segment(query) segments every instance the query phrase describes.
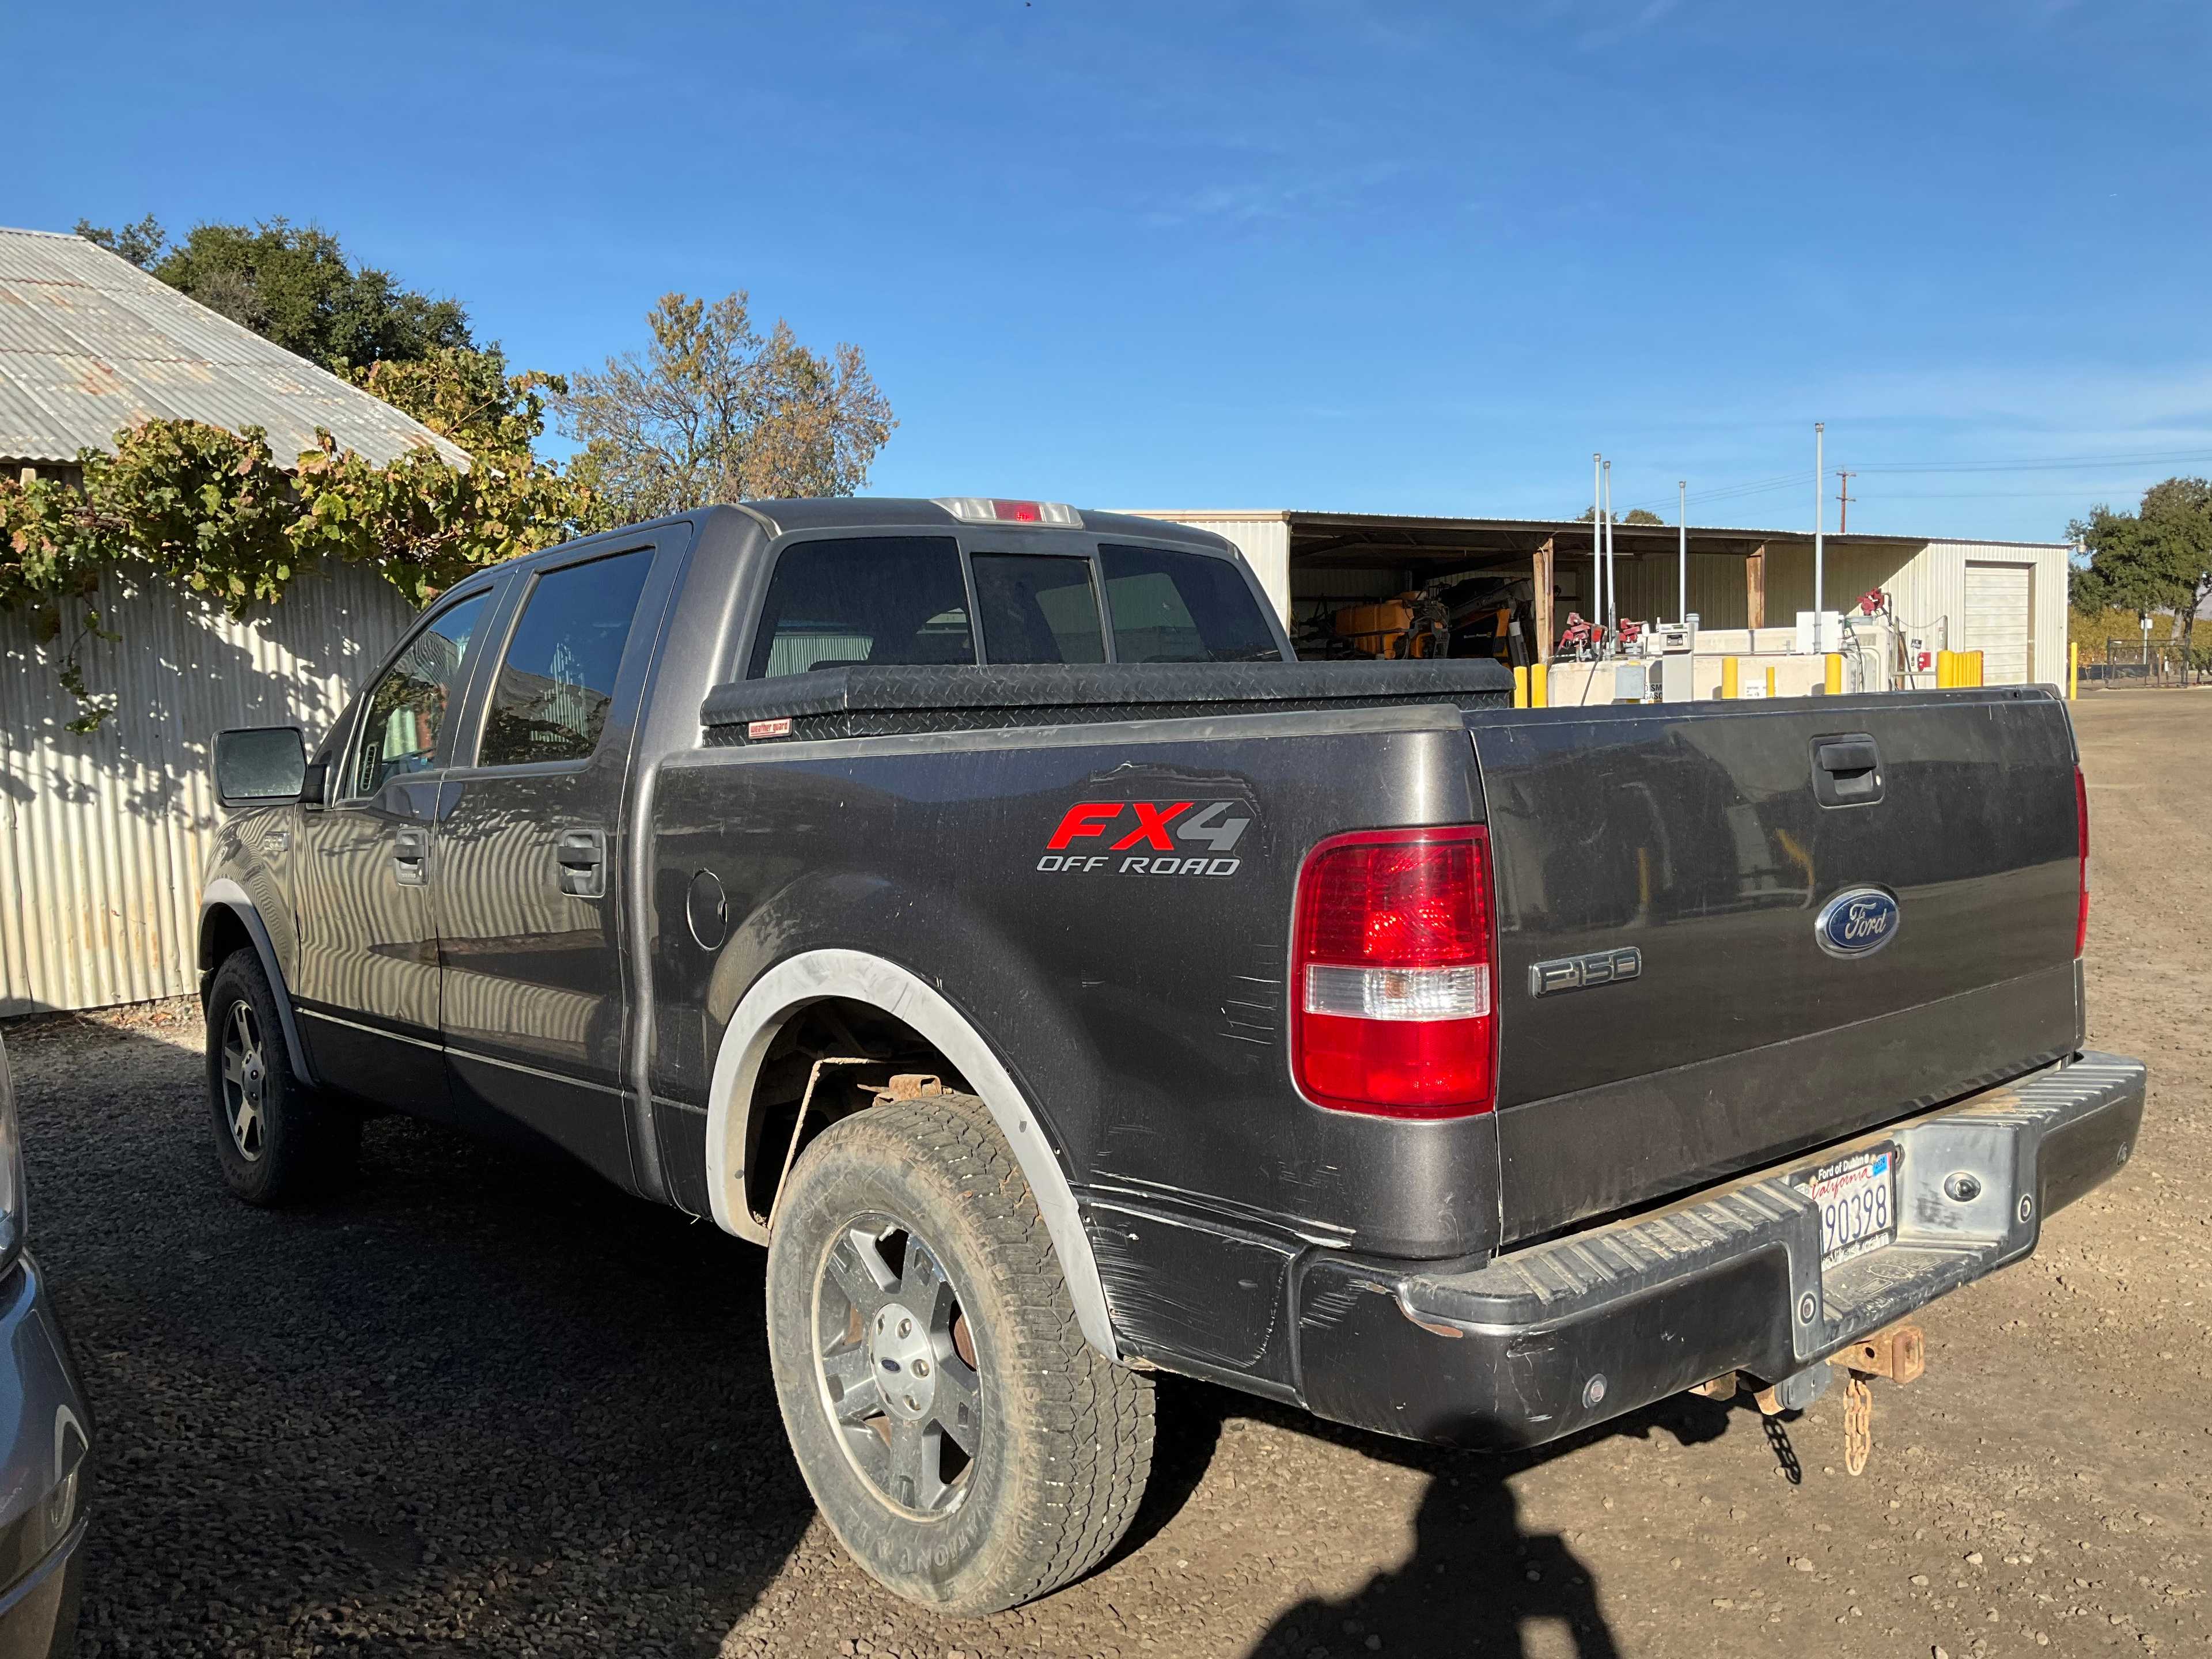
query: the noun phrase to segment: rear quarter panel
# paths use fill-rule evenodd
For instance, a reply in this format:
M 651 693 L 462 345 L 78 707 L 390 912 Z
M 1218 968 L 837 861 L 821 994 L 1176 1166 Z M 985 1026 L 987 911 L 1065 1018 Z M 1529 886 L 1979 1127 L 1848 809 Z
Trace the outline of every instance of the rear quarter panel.
M 840 946 L 890 958 L 935 983 L 999 1054 L 1046 1126 L 1086 1214 L 1118 1324 L 1136 1341 L 1266 1370 L 1287 1261 L 1308 1240 L 1422 1257 L 1466 1255 L 1496 1237 L 1495 1149 L 1487 1119 L 1408 1126 L 1325 1111 L 1302 1100 L 1290 1079 L 1284 989 L 1295 878 L 1309 848 L 1346 828 L 1473 822 L 1481 812 L 1462 716 L 1443 707 L 1148 721 L 1048 730 L 938 734 L 703 750 L 668 763 L 653 787 L 653 1094 L 695 1114 L 705 1106 L 714 1054 L 733 1006 L 763 970 L 801 951 Z M 1159 877 L 1128 872 L 1112 842 L 1136 829 L 1132 808 L 1102 836 L 1072 844 L 1085 868 L 1059 870 L 1047 844 L 1069 807 L 1085 802 L 1233 802 L 1254 821 L 1235 847 L 1234 872 Z M 726 890 L 732 932 L 718 953 L 701 950 L 684 921 L 683 892 L 702 870 Z

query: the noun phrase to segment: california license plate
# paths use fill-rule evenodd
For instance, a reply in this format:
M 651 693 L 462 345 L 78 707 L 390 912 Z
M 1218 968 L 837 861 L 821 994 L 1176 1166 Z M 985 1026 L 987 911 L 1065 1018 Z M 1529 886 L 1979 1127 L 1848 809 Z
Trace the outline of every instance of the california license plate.
M 1895 1237 L 1894 1176 L 1896 1154 L 1893 1144 L 1885 1144 L 1855 1152 L 1796 1176 L 1796 1184 L 1818 1207 L 1821 1218 L 1823 1268 L 1830 1267 L 1888 1244 Z

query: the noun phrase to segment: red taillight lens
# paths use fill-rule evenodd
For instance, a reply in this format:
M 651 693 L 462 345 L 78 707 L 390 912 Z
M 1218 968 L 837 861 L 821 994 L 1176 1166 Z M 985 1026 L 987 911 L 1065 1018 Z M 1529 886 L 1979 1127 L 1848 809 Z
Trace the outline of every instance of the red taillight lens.
M 1490 1110 L 1494 1104 L 1496 1037 L 1491 873 L 1486 830 L 1479 825 L 1443 829 L 1357 832 L 1325 841 L 1310 855 L 1300 875 L 1293 952 L 1292 1042 L 1296 1080 L 1309 1098 L 1333 1109 L 1401 1117 L 1455 1116 Z
M 2077 959 L 2085 954 L 2089 912 L 2089 823 L 2083 775 L 2077 765 L 2075 781 L 2079 890 L 2075 952 Z
M 1036 523 L 1043 521 L 1042 504 L 1030 501 L 1019 501 L 994 498 L 991 502 L 995 516 L 1002 521 L 1023 523 Z

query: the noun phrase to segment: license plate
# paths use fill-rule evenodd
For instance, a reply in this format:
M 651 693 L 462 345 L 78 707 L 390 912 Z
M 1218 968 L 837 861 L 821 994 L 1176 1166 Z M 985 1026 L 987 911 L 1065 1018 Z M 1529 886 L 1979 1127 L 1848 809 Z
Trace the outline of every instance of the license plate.
M 1830 1267 L 1889 1244 L 1895 1237 L 1894 1184 L 1895 1146 L 1886 1144 L 1853 1153 L 1797 1176 L 1795 1183 L 1818 1207 L 1821 1219 L 1823 1268 Z

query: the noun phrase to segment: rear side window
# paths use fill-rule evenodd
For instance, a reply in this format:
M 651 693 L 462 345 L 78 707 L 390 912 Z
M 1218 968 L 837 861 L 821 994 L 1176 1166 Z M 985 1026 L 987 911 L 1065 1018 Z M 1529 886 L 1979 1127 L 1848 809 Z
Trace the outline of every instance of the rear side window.
M 1097 664 L 1105 661 L 1104 640 L 1089 559 L 1081 557 L 976 553 L 971 558 L 987 651 L 992 664 Z
M 971 665 L 975 658 L 957 544 L 950 538 L 842 538 L 799 543 L 783 550 L 765 599 L 748 670 L 750 678 L 770 678 L 854 665 Z
M 596 750 L 606 720 L 627 640 L 651 562 L 651 550 L 644 550 L 545 572 L 536 578 L 493 688 L 477 763 L 483 766 L 500 766 L 586 758 Z
M 1248 583 L 1228 560 L 1135 546 L 1102 544 L 1099 554 L 1119 662 L 1237 662 L 1280 659 L 1281 651 Z

